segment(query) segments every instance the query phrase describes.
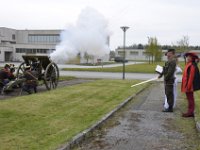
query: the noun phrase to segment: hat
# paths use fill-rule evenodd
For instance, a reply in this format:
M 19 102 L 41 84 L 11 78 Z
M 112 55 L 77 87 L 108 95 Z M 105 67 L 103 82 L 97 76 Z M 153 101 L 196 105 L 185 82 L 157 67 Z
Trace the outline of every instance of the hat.
M 165 56 L 166 56 L 168 52 L 172 52 L 175 53 L 175 49 L 171 49 L 173 48 L 170 49 L 169 48 L 165 54 Z
M 30 69 L 31 67 L 32 66 L 29 65 L 25 66 L 25 69 Z
M 9 64 L 5 64 L 4 68 L 10 68 L 10 65 Z
M 11 67 L 9 68 L 15 68 L 15 65 L 13 64 L 8 65 Z
M 199 58 L 197 54 L 192 52 L 187 52 L 189 53 L 185 53 L 184 56 L 185 57 L 190 56 L 194 59 L 199 59 Z

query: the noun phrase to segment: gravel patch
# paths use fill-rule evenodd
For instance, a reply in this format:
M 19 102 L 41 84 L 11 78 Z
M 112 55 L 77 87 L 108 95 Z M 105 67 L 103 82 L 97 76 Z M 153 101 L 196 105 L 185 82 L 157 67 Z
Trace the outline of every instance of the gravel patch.
M 174 123 L 180 115 L 179 109 L 175 109 L 175 113 L 165 113 L 161 111 L 163 103 L 164 96 L 163 83 L 159 83 L 151 86 L 145 90 L 137 96 L 135 98 L 129 105 L 122 110 L 116 114 L 109 120 L 105 124 L 102 129 L 95 132 L 87 139 L 75 149 L 86 150 L 90 149 L 91 150 L 189 150 L 196 150 L 199 145 L 198 144 L 190 143 L 187 136 L 178 129 L 182 126 Z

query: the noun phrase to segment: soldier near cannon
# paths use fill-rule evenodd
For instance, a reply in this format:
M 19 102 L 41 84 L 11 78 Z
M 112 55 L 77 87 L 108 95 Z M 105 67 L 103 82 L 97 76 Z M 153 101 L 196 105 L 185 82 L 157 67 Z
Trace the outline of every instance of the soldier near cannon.
M 2 70 L 0 70 L 0 81 L 3 85 L 4 86 L 8 83 L 10 82 L 8 81 L 15 79 L 15 77 L 13 73 L 12 71 L 11 73 L 11 69 L 9 64 L 6 64 Z
M 15 65 L 14 64 L 10 64 L 10 80 L 14 80 L 16 78 L 14 74 L 15 70 Z
M 33 70 L 31 70 L 31 66 L 26 66 L 25 69 L 24 75 L 25 81 L 23 86 L 23 90 L 29 93 L 30 95 L 32 92 L 31 90 L 33 89 L 36 94 L 37 92 L 37 84 L 38 86 L 37 81 L 38 81 L 36 72 Z

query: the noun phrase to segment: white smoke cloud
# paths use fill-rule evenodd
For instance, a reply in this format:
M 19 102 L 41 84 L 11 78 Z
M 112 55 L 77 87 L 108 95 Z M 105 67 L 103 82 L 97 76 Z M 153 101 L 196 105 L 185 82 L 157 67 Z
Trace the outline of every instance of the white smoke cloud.
M 86 51 L 89 55 L 92 55 L 96 57 L 101 57 L 109 53 L 109 48 L 107 44 L 107 38 L 109 37 L 110 33 L 108 29 L 108 23 L 104 16 L 97 11 L 92 8 L 88 7 L 84 9 L 83 9 L 75 25 L 69 25 L 66 30 L 64 30 L 61 34 L 61 42 L 56 46 L 56 50 L 52 53 L 50 55 L 51 59 L 56 62 L 62 63 L 67 62 L 67 61 L 76 57 L 79 52 L 83 55 Z

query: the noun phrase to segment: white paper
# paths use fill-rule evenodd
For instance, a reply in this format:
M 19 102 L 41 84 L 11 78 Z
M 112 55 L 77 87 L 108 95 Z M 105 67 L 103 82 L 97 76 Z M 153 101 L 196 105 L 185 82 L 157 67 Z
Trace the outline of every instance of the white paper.
M 176 66 L 176 73 L 182 73 L 182 69 L 178 66 Z
M 155 71 L 159 73 L 162 73 L 163 71 L 163 67 L 159 65 L 157 65 Z

